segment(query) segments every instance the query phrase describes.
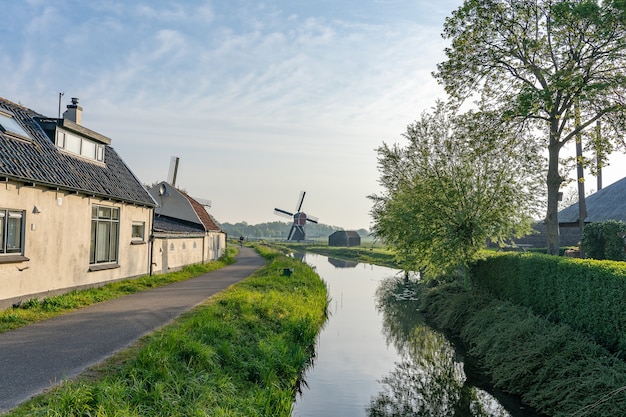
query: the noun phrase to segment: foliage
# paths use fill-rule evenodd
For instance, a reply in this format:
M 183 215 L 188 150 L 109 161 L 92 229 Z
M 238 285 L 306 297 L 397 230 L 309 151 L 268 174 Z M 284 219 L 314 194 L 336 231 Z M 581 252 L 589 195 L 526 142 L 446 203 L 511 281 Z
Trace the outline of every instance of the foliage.
M 467 0 L 445 21 L 443 37 L 451 41 L 451 47 L 445 49 L 447 60 L 439 65 L 435 75 L 450 96 L 460 101 L 476 94 L 512 121 L 528 125 L 545 133 L 544 139 L 539 142 L 548 150 L 547 199 L 548 253 L 558 254 L 558 194 L 563 177 L 559 170 L 560 150 L 578 134 L 600 119 L 620 138 L 626 127 L 626 1 L 575 0 L 565 1 L 541 0 L 529 2 L 525 0 Z M 574 104 L 579 103 L 581 114 L 580 124 L 574 123 Z
M 622 357 L 626 352 L 626 263 L 610 261 L 585 260 L 526 253 L 525 254 L 499 253 L 477 262 L 472 269 L 472 282 L 500 299 L 510 301 L 530 308 L 535 312 L 560 323 L 566 323 L 576 329 L 594 337 L 596 341 Z
M 463 343 L 470 348 L 470 354 L 476 356 L 496 387 L 510 393 L 520 395 L 523 401 L 540 412 L 555 417 L 576 416 L 597 417 L 622 415 L 626 407 L 626 364 L 566 324 L 556 324 L 532 313 L 530 309 L 522 307 L 503 301 L 494 300 L 488 296 L 455 283 L 429 288 L 422 286 L 420 307 L 437 326 L 458 336 Z
M 465 269 L 489 239 L 500 244 L 509 238 L 522 236 L 530 231 L 530 224 L 536 201 L 536 156 L 532 148 L 525 145 L 503 126 L 496 115 L 488 111 L 474 112 L 458 115 L 445 103 L 439 101 L 432 114 L 424 113 L 420 119 L 408 127 L 404 137 L 409 143 L 405 146 L 384 144 L 378 148 L 378 161 L 383 194 L 369 196 L 374 203 L 371 213 L 374 220 L 374 235 L 393 248 L 400 264 L 405 270 L 420 271 L 430 276 L 460 267 Z
M 220 226 L 229 236 L 234 237 L 243 236 L 249 238 L 258 238 L 287 239 L 291 225 L 291 223 L 277 221 L 275 222 L 269 222 L 252 225 L 245 222 L 241 222 L 233 224 L 229 223 L 221 223 Z M 307 223 L 306 228 L 307 239 L 312 239 L 321 238 L 325 239 L 337 230 L 343 230 L 339 227 L 322 224 Z M 366 237 L 370 233 L 364 229 L 360 229 L 357 231 L 362 237 Z
M 155 334 L 148 336 L 142 343 L 98 371 L 91 377 L 70 381 L 11 412 L 6 416 L 46 415 L 51 416 L 256 416 L 289 416 L 301 374 L 310 362 L 317 333 L 326 319 L 327 290 L 323 282 L 310 267 L 293 259 L 279 256 L 254 276 L 231 287 Z M 288 267 L 294 269 L 294 274 L 286 278 L 276 272 Z
M 367 263 L 377 265 L 386 266 L 394 268 L 397 267 L 393 252 L 386 248 L 370 246 L 371 247 L 334 247 L 326 245 L 281 242 L 280 244 L 274 243 L 271 246 L 283 249 L 284 248 L 283 252 L 288 253 L 294 251 L 303 252 L 308 251 L 333 258 L 347 260 L 362 263 Z
M 622 261 L 626 260 L 625 251 L 626 222 L 613 220 L 587 224 L 583 229 L 581 242 L 584 252 L 588 257 L 596 259 Z
M 0 332 L 7 331 L 56 316 L 70 311 L 100 302 L 120 297 L 137 292 L 189 279 L 207 272 L 215 270 L 235 262 L 236 249 L 228 248 L 226 254 L 218 260 L 204 264 L 188 265 L 179 271 L 163 274 L 148 276 L 111 283 L 103 286 L 44 298 L 40 300 L 35 298 L 17 304 L 12 309 L 0 310 Z

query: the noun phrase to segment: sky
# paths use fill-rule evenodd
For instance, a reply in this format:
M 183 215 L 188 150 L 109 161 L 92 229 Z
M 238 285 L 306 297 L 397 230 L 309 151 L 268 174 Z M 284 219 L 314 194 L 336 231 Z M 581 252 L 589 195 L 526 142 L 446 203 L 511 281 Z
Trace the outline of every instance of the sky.
M 172 157 L 179 157 L 176 185 L 194 197 L 212 201 L 209 211 L 220 223 L 288 221 L 274 214 L 274 208 L 295 212 L 301 191 L 307 191 L 302 210 L 322 223 L 347 229 L 370 228 L 371 201 L 366 196 L 380 192 L 376 148 L 385 143 L 401 142 L 406 127 L 446 95 L 431 74 L 444 59 L 445 40 L 440 36 L 445 18 L 463 2 L 459 0 L 115 0 L 0 0 L 4 18 L 0 30 L 0 96 L 53 118 L 59 114 L 59 96 L 62 92 L 61 113 L 75 96 L 83 110 L 82 125 L 112 139 L 113 147 L 144 185 L 167 180 Z M 624 177 L 624 167 L 618 161 L 604 171 L 604 186 Z

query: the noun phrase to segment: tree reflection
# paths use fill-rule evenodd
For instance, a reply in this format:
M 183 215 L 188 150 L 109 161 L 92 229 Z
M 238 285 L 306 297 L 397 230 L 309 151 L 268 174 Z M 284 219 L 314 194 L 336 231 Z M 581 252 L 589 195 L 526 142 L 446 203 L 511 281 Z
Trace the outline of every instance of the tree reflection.
M 382 282 L 377 292 L 377 309 L 383 313 L 383 330 L 387 343 L 394 346 L 397 350 L 401 359 L 396 365 L 395 369 L 382 379 L 384 389 L 372 400 L 367 410 L 370 417 L 408 417 L 412 416 L 429 417 L 453 416 L 458 417 L 504 417 L 510 415 L 496 400 L 487 393 L 465 384 L 466 378 L 461 360 L 445 337 L 426 326 L 418 311 L 417 284 L 407 279 L 399 278 L 391 278 Z

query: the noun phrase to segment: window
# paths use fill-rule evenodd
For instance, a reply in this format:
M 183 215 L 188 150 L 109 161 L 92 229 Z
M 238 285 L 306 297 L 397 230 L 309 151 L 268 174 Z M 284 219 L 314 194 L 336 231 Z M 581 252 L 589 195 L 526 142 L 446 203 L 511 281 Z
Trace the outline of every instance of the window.
M 119 218 L 120 209 L 112 207 L 94 205 L 92 208 L 91 231 L 90 256 L 90 264 L 109 263 L 117 262 L 118 253 L 119 231 Z
M 26 138 L 30 138 L 29 134 L 25 131 L 19 123 L 10 115 L 4 112 L 0 112 L 0 129 L 3 133 L 7 133 L 20 136 Z
M 56 134 L 56 146 L 70 153 L 82 156 L 89 159 L 104 162 L 104 152 L 105 146 L 102 144 L 77 135 L 75 135 L 65 131 L 57 129 Z
M 145 231 L 145 223 L 143 222 L 133 222 L 132 226 L 131 239 L 134 241 L 144 241 Z
M 5 209 L 0 209 L 0 254 L 23 254 L 24 218 L 24 212 L 15 210 Z

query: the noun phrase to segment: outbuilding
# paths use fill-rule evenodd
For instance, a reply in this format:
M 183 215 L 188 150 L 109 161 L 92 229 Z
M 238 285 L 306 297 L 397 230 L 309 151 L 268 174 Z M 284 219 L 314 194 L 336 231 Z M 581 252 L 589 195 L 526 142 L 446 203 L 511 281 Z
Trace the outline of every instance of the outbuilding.
M 331 246 L 349 247 L 356 246 L 360 246 L 361 242 L 361 238 L 359 234 L 355 231 L 349 231 L 341 230 L 335 232 L 329 236 L 328 241 L 328 245 Z

